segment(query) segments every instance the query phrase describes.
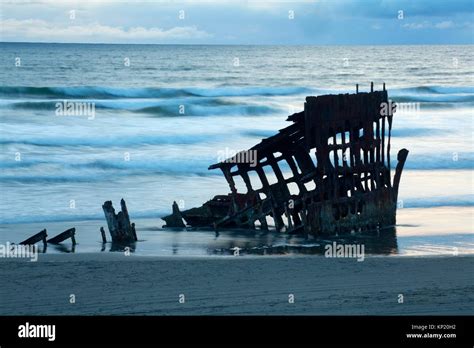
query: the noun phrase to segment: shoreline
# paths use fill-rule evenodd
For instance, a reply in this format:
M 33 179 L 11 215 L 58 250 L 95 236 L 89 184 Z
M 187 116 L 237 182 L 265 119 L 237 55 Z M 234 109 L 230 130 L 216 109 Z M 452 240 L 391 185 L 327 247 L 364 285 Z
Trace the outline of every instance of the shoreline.
M 356 255 L 352 257 L 342 256 L 327 257 L 322 254 L 270 254 L 266 255 L 250 254 L 242 254 L 237 256 L 229 255 L 175 255 L 171 256 L 163 255 L 137 255 L 133 253 L 127 255 L 123 252 L 118 251 L 116 252 L 93 252 L 71 253 L 55 253 L 47 254 L 39 253 L 37 260 L 31 262 L 29 257 L 4 257 L 0 256 L 0 264 L 12 262 L 24 263 L 83 262 L 89 261 L 94 262 L 148 262 L 171 261 L 216 260 L 234 260 L 238 263 L 238 260 L 285 259 L 318 259 L 341 260 L 351 260 L 358 263 Z M 460 253 L 458 254 L 444 254 L 430 255 L 422 254 L 418 255 L 384 254 L 368 254 L 364 255 L 364 261 L 368 259 L 382 259 L 386 258 L 395 259 L 428 259 L 467 258 L 474 258 L 474 254 L 467 253 L 465 254 Z

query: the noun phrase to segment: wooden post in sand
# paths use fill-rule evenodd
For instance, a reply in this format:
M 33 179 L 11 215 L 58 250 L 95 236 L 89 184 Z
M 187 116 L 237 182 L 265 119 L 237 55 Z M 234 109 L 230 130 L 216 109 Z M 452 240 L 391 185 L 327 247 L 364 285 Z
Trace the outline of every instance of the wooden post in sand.
M 135 242 L 136 241 L 138 240 L 137 237 L 135 226 L 135 223 L 131 223 L 132 233 L 134 237 Z
M 100 227 L 101 237 L 102 237 L 102 241 L 104 244 L 107 243 L 105 231 L 103 227 Z
M 107 223 L 110 234 L 113 242 L 120 243 L 126 243 L 133 242 L 137 240 L 134 225 L 131 224 L 128 212 L 125 201 L 121 198 L 121 211 L 116 214 L 111 201 L 107 201 L 102 205 L 103 209 Z

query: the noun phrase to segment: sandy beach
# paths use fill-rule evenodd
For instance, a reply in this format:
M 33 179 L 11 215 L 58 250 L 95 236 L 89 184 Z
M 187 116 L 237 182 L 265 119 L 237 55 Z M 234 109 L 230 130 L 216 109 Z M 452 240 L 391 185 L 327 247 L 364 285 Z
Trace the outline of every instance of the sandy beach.
M 41 255 L 37 263 L 22 259 L 0 259 L 0 272 L 3 281 L 0 290 L 0 315 L 291 315 L 472 315 L 474 311 L 474 260 L 473 256 L 421 257 L 367 257 L 362 263 L 352 259 L 325 258 L 321 256 L 303 257 L 220 257 L 184 258 L 126 256 L 121 253 L 108 254 L 53 254 Z M 75 297 L 75 303 L 70 303 L 72 293 Z M 290 303 L 290 294 L 294 295 L 294 303 Z M 398 303 L 402 294 L 404 303 Z

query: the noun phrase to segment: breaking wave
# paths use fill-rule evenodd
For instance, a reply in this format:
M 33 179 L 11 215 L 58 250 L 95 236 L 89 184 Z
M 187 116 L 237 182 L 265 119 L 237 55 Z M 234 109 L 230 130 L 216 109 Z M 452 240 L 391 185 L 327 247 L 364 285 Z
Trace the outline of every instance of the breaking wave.
M 474 102 L 474 95 L 450 95 L 446 94 L 440 95 L 418 95 L 390 95 L 390 98 L 397 102 L 431 102 L 429 103 L 437 102 L 441 102 L 445 103 L 447 102 L 451 103 L 460 102 L 464 103 L 469 102 Z
M 393 89 L 389 90 L 389 97 L 398 102 L 415 102 L 438 103 L 465 103 L 474 101 L 474 87 L 468 86 L 459 87 L 433 86 L 418 86 L 420 87 Z
M 103 213 L 97 213 L 95 214 L 78 214 L 68 215 L 64 214 L 52 215 L 44 215 L 40 216 L 30 215 L 24 216 L 10 217 L 6 218 L 0 217 L 0 224 L 8 224 L 31 223 L 59 222 L 82 221 L 86 221 L 103 220 L 104 218 Z M 157 219 L 169 214 L 169 211 L 137 211 L 135 210 L 131 216 L 135 219 L 146 219 L 150 218 Z
M 75 147 L 79 146 L 96 147 L 125 147 L 155 145 L 188 145 L 208 143 L 225 140 L 229 133 L 222 133 L 218 134 L 216 133 L 183 133 L 179 134 L 145 135 L 134 136 L 128 135 L 109 137 L 101 137 L 97 136 L 93 137 L 29 137 L 6 137 L 0 138 L 0 145 L 27 145 L 45 147 L 66 147 L 71 146 Z M 392 137 L 431 137 L 448 134 L 450 132 L 434 128 L 401 128 L 392 130 Z M 275 130 L 242 130 L 241 135 L 259 139 L 269 137 L 277 133 Z M 24 165 L 34 163 L 22 161 L 20 162 L 12 162 L 12 166 Z M 444 159 L 436 158 L 435 161 L 440 160 L 441 167 L 446 167 Z M 0 162 L 0 168 L 9 164 Z M 458 165 L 464 165 L 467 163 L 461 160 Z M 239 134 L 238 130 L 231 133 L 234 134 Z M 453 154 L 445 154 L 450 158 Z M 470 161 L 468 164 L 473 165 Z M 429 155 L 426 159 L 429 160 Z
M 395 94 L 400 93 L 414 93 L 421 94 L 419 93 L 430 94 L 454 94 L 467 93 L 469 94 L 474 93 L 474 86 L 461 86 L 457 87 L 443 86 L 421 86 L 417 87 L 409 88 L 393 89 L 388 91 Z
M 138 136 L 104 137 L 78 137 L 34 138 L 25 138 L 21 139 L 15 138 L 0 138 L 0 145 L 22 144 L 26 145 L 60 147 L 61 146 L 80 146 L 103 147 L 105 146 L 116 147 L 140 145 L 144 145 L 189 144 L 203 143 L 215 140 L 220 135 L 212 134 L 172 134 L 168 135 Z
M 122 87 L 92 86 L 44 87 L 12 86 L 0 86 L 0 96 L 5 97 L 16 97 L 20 98 L 27 97 L 52 98 L 50 99 L 67 97 L 80 98 L 169 98 L 193 96 L 204 97 L 223 97 L 256 96 L 278 96 L 308 94 L 316 95 L 326 93 L 350 93 L 351 91 L 344 89 L 339 90 L 297 86 L 277 87 L 250 86 L 242 87 L 230 87 L 226 86 L 208 87 L 185 87 L 181 88 L 159 87 L 145 87 L 141 88 L 133 87 L 128 88 Z M 389 95 L 409 94 L 410 95 L 433 94 L 443 95 L 456 94 L 474 94 L 474 86 L 417 86 L 419 87 L 399 88 L 389 89 Z
M 178 105 L 186 105 L 185 115 L 264 115 L 287 110 L 287 105 L 281 105 L 267 102 L 259 104 L 257 99 L 243 101 L 232 98 L 237 97 L 267 97 L 332 94 L 345 93 L 352 93 L 352 90 L 319 89 L 307 87 L 220 87 L 198 88 L 157 88 L 153 87 L 139 88 L 127 88 L 94 86 L 80 87 L 22 87 L 6 86 L 0 88 L 0 106 L 8 108 L 32 110 L 55 110 L 56 103 L 65 100 L 76 101 L 93 102 L 96 109 L 111 110 L 126 110 L 134 112 L 160 116 L 176 116 L 181 114 Z M 452 107 L 457 104 L 464 103 L 466 107 L 470 107 L 474 102 L 474 87 L 419 86 L 411 88 L 402 88 L 389 90 L 389 97 L 398 102 L 422 102 L 424 107 L 436 109 Z
M 282 109 L 276 105 L 260 105 L 245 103 L 238 104 L 232 101 L 217 99 L 207 99 L 205 100 L 182 100 L 176 99 L 168 101 L 150 101 L 146 102 L 130 99 L 125 101 L 121 100 L 100 101 L 92 100 L 83 100 L 80 102 L 89 102 L 94 103 L 94 108 L 98 110 L 126 110 L 135 113 L 140 113 L 158 116 L 206 116 L 237 115 L 265 115 L 278 112 Z M 55 112 L 56 104 L 61 100 L 48 100 L 34 101 L 31 100 L 27 101 L 1 102 L 0 105 L 7 108 L 18 110 L 39 110 Z M 184 105 L 186 108 L 181 111 L 179 105 Z
M 158 88 L 154 87 L 140 88 L 125 88 L 96 86 L 74 87 L 24 87 L 6 86 L 0 88 L 0 96 L 16 97 L 21 98 L 27 97 L 46 98 L 117 98 L 172 98 L 192 96 L 205 97 L 226 97 L 249 96 L 276 96 L 295 95 L 309 93 L 315 90 L 303 87 L 224 87 L 196 88 L 192 87 L 186 88 Z
M 29 172 L 5 174 L 0 176 L 1 181 L 27 184 L 36 183 L 98 182 L 104 180 L 110 180 L 110 174 L 104 175 L 105 172 L 112 172 L 114 178 L 119 179 L 129 176 L 158 176 L 162 175 L 185 176 L 195 175 L 200 176 L 220 176 L 221 172 L 217 170 L 208 170 L 208 166 L 218 161 L 217 157 L 199 157 L 175 158 L 170 157 L 162 158 L 157 156 L 157 160 L 149 160 L 135 159 L 127 162 L 121 159 L 99 160 L 94 160 L 79 162 L 69 160 L 53 159 L 40 161 L 36 160 L 26 160 L 18 162 L 12 161 L 0 161 L 0 168 L 16 169 L 27 168 Z M 410 154 L 405 164 L 405 170 L 471 170 L 474 166 L 474 156 L 470 152 L 459 153 L 456 161 L 452 160 L 452 153 L 443 153 L 435 155 L 431 154 Z M 290 172 L 290 168 L 281 161 L 281 169 L 285 172 Z M 392 154 L 392 161 L 396 161 L 395 150 Z

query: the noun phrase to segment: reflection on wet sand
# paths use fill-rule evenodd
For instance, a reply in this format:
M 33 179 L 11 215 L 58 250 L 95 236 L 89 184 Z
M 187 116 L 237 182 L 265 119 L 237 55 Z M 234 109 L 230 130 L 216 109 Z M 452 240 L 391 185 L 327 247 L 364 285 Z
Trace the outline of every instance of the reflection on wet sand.
M 261 234 L 256 233 L 249 239 L 249 234 L 241 231 L 231 231 L 226 233 L 222 233 L 211 242 L 207 248 L 208 254 L 215 255 L 235 255 L 237 249 L 239 255 L 274 255 L 297 254 L 315 255 L 319 254 L 324 255 L 327 245 L 335 242 L 340 245 L 351 244 L 363 245 L 366 254 L 377 254 L 381 255 L 396 254 L 398 250 L 396 234 L 396 227 L 391 227 L 368 234 L 346 235 L 343 236 L 312 238 L 294 235 L 270 234 L 266 232 Z
M 75 253 L 76 244 L 69 245 L 61 244 L 53 244 L 52 247 L 53 248 L 57 251 L 63 253 Z
M 335 242 L 339 245 L 363 245 L 365 254 L 386 255 L 398 253 L 398 249 L 396 233 L 396 227 L 382 229 L 377 232 L 362 234 L 315 238 L 298 235 L 262 232 L 257 231 L 252 233 L 242 230 L 233 230 L 223 231 L 219 233 L 207 232 L 209 238 L 202 240 L 197 247 L 204 249 L 206 255 L 287 255 L 291 254 L 314 255 L 324 255 L 327 246 Z M 126 243 L 115 243 L 111 242 L 101 243 L 101 252 L 127 252 L 134 253 L 137 248 L 137 244 L 144 241 Z M 54 251 L 62 253 L 75 253 L 75 247 L 62 244 L 53 245 Z M 172 245 L 172 255 L 180 255 L 180 248 L 187 248 L 187 244 L 174 241 Z M 200 233 L 195 231 L 184 231 L 181 233 Z M 47 252 L 45 247 L 43 253 Z
M 102 247 L 101 251 L 105 251 L 106 247 L 107 244 L 111 246 L 110 247 L 109 251 L 112 252 L 135 252 L 136 248 L 136 242 L 123 243 L 109 242 L 109 243 L 102 243 Z

